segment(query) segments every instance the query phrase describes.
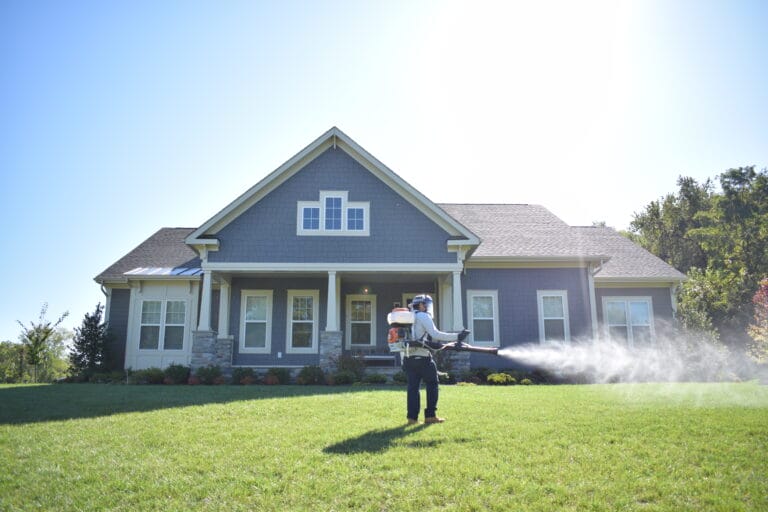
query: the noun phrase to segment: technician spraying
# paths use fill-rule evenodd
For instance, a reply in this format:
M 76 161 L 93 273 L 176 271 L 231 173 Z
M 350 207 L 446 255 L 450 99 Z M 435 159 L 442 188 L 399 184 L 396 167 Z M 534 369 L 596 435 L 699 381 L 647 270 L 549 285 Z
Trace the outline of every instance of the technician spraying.
M 436 416 L 439 390 L 438 373 L 436 364 L 429 349 L 425 347 L 411 346 L 403 354 L 403 368 L 407 377 L 407 421 L 409 425 L 417 424 L 420 408 L 420 382 L 424 381 L 426 388 L 425 424 L 442 423 L 446 419 Z M 418 340 L 428 347 L 431 343 L 439 341 L 452 342 L 462 342 L 470 332 L 466 329 L 458 333 L 450 333 L 439 331 L 436 327 L 433 320 L 433 299 L 428 295 L 417 295 L 413 300 L 411 306 L 415 314 L 412 329 L 412 340 Z M 443 345 L 439 343 L 435 343 L 433 348 L 439 349 Z

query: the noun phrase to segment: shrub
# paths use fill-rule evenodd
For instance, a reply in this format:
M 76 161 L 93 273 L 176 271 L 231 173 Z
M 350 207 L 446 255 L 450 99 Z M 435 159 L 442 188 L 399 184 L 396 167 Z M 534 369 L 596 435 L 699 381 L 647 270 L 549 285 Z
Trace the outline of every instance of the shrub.
M 270 368 L 267 372 L 263 383 L 272 385 L 277 384 L 288 384 L 290 381 L 290 373 L 288 369 L 282 368 Z
M 367 384 L 385 384 L 388 379 L 386 375 L 377 373 L 370 374 L 364 375 L 363 382 Z
M 155 367 L 144 369 L 130 372 L 127 379 L 127 383 L 132 384 L 162 384 L 165 377 L 165 375 L 162 369 Z
M 404 371 L 401 370 L 394 374 L 392 378 L 394 382 L 399 384 L 403 384 L 407 383 L 407 376 Z
M 210 385 L 217 383 L 217 381 L 222 376 L 222 372 L 220 367 L 215 365 L 209 365 L 197 369 L 195 374 L 199 379 L 201 384 Z
M 257 380 L 256 376 L 252 368 L 234 368 L 232 375 L 232 384 L 238 385 L 245 385 L 254 384 Z
M 525 378 L 520 381 L 521 386 L 522 385 L 531 385 L 534 383 L 530 380 L 531 379 Z
M 306 385 L 316 385 L 325 383 L 325 374 L 319 366 L 311 365 L 313 366 L 304 366 L 297 377 L 297 384 Z
M 178 364 L 170 364 L 164 371 L 164 375 L 165 377 L 164 382 L 167 384 L 183 384 L 187 382 L 189 377 L 190 371 L 190 367 Z
M 493 373 L 488 375 L 486 381 L 490 385 L 509 385 L 516 384 L 516 379 L 510 375 L 506 373 Z
M 335 372 L 333 375 L 331 382 L 336 385 L 348 385 L 353 383 L 357 380 L 356 375 L 352 372 L 348 370 L 343 370 Z
M 365 372 L 365 362 L 362 357 L 360 357 L 350 354 L 344 354 L 332 361 L 335 363 L 337 373 L 342 372 L 350 372 L 353 376 L 353 382 L 362 380 Z

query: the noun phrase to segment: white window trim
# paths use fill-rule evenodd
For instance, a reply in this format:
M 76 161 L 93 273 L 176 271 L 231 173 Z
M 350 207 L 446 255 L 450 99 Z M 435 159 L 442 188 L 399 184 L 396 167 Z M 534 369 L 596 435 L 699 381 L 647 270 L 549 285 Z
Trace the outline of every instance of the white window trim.
M 318 349 L 319 329 L 319 305 L 320 295 L 319 290 L 288 290 L 287 295 L 287 299 L 286 316 L 287 320 L 286 337 L 286 353 L 297 354 L 310 354 L 317 353 Z M 313 300 L 312 339 L 312 343 L 311 347 L 303 348 L 295 348 L 291 346 L 292 341 L 293 321 L 292 316 L 293 302 L 293 298 L 298 296 L 311 296 Z
M 348 191 L 326 191 L 320 190 L 318 201 L 297 201 L 297 236 L 370 236 L 370 203 L 366 201 L 362 202 L 348 201 Z M 326 213 L 325 210 L 325 199 L 333 197 L 337 197 L 341 198 L 341 229 L 337 230 L 330 230 L 325 228 Z M 303 222 L 303 214 L 305 208 L 320 208 L 319 229 L 304 229 Z M 348 219 L 348 209 L 355 208 L 362 209 L 364 213 L 363 226 L 363 230 L 349 230 L 347 225 Z
M 651 345 L 655 345 L 656 341 L 654 312 L 652 296 L 604 296 L 602 299 L 602 307 L 603 331 L 604 339 L 610 340 L 610 326 L 607 316 L 607 303 L 611 301 L 621 301 L 625 303 L 625 310 L 627 317 L 627 345 L 632 348 L 634 343 L 631 320 L 629 318 L 630 312 L 628 308 L 628 303 L 634 301 L 636 302 L 643 301 L 648 303 L 650 329 Z
M 187 347 L 188 343 L 187 339 L 188 335 L 189 315 L 189 301 L 185 299 L 173 297 L 163 298 L 157 298 L 148 297 L 139 300 L 138 319 L 138 334 L 136 344 L 136 348 L 138 352 L 143 354 L 150 353 L 162 353 L 166 352 L 177 353 L 184 351 Z M 185 318 L 183 324 L 168 324 L 166 320 L 167 302 L 183 302 L 185 309 Z M 141 317 L 143 309 L 143 304 L 147 302 L 160 302 L 161 304 L 159 324 L 144 324 Z M 166 326 L 183 327 L 182 347 L 173 349 L 165 348 L 165 330 Z M 158 348 L 141 348 L 141 328 L 144 326 L 158 326 Z
M 472 301 L 476 297 L 491 297 L 493 305 L 493 340 L 490 342 L 474 340 L 474 333 L 470 334 L 471 341 L 470 342 L 479 346 L 489 346 L 500 347 L 499 325 L 500 321 L 499 314 L 498 290 L 466 290 L 467 317 L 469 328 L 472 329 L 474 324 L 473 307 Z
M 568 301 L 567 290 L 537 290 L 537 304 L 538 314 L 539 336 L 539 340 L 541 344 L 550 343 L 559 343 L 555 341 L 547 341 L 545 338 L 545 323 L 543 298 L 548 297 L 559 297 L 562 299 L 565 343 L 571 342 L 570 333 L 570 325 Z
M 241 293 L 240 317 L 239 340 L 239 353 L 246 354 L 266 354 L 271 353 L 272 312 L 273 304 L 273 290 L 249 289 L 243 289 Z M 255 347 L 245 347 L 246 316 L 246 298 L 251 296 L 267 298 L 266 329 L 265 347 L 261 348 Z
M 360 294 L 356 295 L 347 295 L 346 300 L 346 349 L 361 348 L 374 348 L 377 342 L 376 335 L 376 295 L 371 295 Z M 371 316 L 370 327 L 371 331 L 370 335 L 371 343 L 367 345 L 357 344 L 352 345 L 352 313 L 352 301 L 367 300 L 371 302 Z

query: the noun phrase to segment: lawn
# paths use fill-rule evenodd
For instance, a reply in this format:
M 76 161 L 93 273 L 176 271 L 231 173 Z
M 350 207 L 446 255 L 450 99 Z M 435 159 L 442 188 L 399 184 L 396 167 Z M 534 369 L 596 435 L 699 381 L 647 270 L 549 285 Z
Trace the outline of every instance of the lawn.
M 440 414 L 449 419 L 442 425 L 405 427 L 405 389 L 398 387 L 207 386 L 136 386 L 80 384 L 0 387 L 0 510 L 315 510 L 425 511 L 430 510 L 594 510 L 744 511 L 768 510 L 768 387 L 753 382 L 736 384 L 544 386 L 441 386 Z

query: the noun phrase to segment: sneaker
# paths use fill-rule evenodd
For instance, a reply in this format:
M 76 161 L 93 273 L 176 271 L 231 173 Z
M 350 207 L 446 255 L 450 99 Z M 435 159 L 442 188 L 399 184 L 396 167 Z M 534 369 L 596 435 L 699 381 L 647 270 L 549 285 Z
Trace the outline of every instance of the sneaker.
M 427 424 L 442 423 L 446 421 L 444 418 L 438 417 L 434 416 L 436 417 L 431 417 L 425 418 L 425 424 Z
M 414 425 L 418 424 L 418 420 L 409 418 L 407 421 L 407 425 Z

